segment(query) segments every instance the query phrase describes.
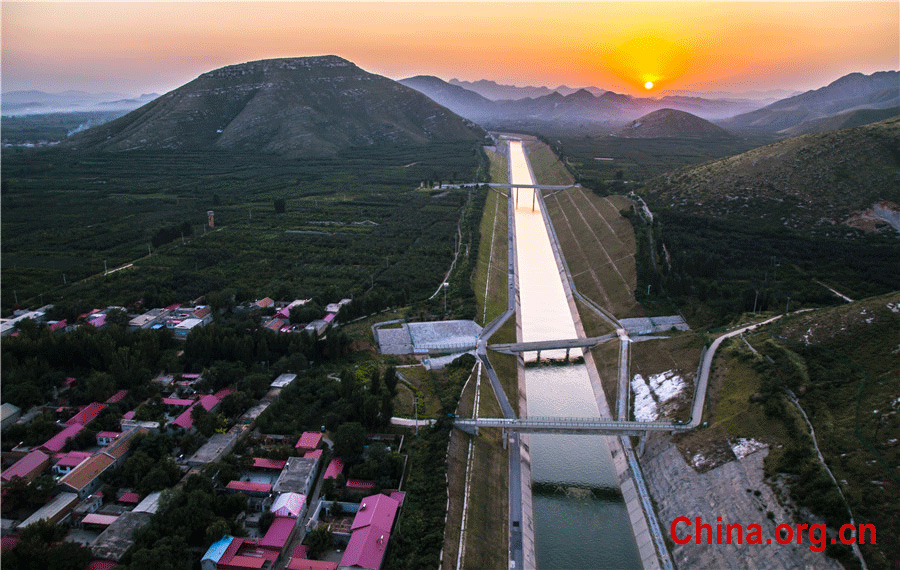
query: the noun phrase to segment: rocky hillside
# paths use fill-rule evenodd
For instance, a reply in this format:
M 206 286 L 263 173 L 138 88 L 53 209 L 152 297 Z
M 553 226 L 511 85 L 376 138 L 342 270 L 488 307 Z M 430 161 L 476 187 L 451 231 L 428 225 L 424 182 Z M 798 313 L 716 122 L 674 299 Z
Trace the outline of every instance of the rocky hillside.
M 611 136 L 627 138 L 677 138 L 682 137 L 704 139 L 711 139 L 731 137 L 730 133 L 706 120 L 689 113 L 673 109 L 661 109 L 643 116 L 633 121 L 628 125 L 612 133 Z
M 831 227 L 845 223 L 880 204 L 900 204 L 900 118 L 894 118 L 865 126 L 791 138 L 738 155 L 697 166 L 684 168 L 654 179 L 647 184 L 645 193 L 656 208 L 669 207 L 680 212 L 749 219 L 787 227 Z
M 264 60 L 229 66 L 206 73 L 189 83 L 114 121 L 86 131 L 72 138 L 67 144 L 78 149 L 116 151 L 153 149 L 220 150 L 273 153 L 291 156 L 328 156 L 348 147 L 381 144 L 420 144 L 443 141 L 480 140 L 484 135 L 482 130 L 416 91 L 384 77 L 368 73 L 347 60 L 334 56 L 317 57 Z
M 900 71 L 886 71 L 866 75 L 859 73 L 852 73 L 841 78 L 824 87 L 778 101 L 761 109 L 736 116 L 726 121 L 725 126 L 734 129 L 751 129 L 773 131 L 781 131 L 824 118 L 859 109 L 884 109 L 900 105 Z

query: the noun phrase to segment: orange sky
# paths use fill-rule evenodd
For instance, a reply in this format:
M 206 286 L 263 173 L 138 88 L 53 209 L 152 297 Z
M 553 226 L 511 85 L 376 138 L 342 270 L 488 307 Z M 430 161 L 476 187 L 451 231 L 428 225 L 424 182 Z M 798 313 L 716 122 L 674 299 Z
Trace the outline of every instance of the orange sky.
M 17 89 L 115 91 L 131 94 L 168 91 L 209 70 L 229 64 L 265 58 L 333 54 L 348 58 L 367 70 L 397 79 L 419 73 L 470 80 L 485 78 L 505 83 L 579 86 L 594 85 L 619 92 L 646 94 L 643 83 L 652 79 L 657 88 L 742 91 L 779 88 L 795 90 L 815 89 L 851 71 L 870 72 L 900 68 L 900 10 L 898 2 L 651 2 L 507 3 L 495 2 L 339 3 L 249 2 L 88 3 L 12 2 L 2 1 L 2 91 Z

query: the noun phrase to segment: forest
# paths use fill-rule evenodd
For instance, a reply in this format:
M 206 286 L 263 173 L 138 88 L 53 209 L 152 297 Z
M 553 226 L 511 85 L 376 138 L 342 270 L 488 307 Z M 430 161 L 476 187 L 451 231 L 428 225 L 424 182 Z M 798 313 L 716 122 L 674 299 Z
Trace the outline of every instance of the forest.
M 334 158 L 297 161 L 273 156 L 224 153 L 106 153 L 83 155 L 57 149 L 4 149 L 2 179 L 4 263 L 2 311 L 62 302 L 101 306 L 115 304 L 127 307 L 142 299 L 147 307 L 192 299 L 217 290 L 236 303 L 268 296 L 279 299 L 318 297 L 326 302 L 374 291 L 387 303 L 418 298 L 438 285 L 452 258 L 461 211 L 470 199 L 466 190 L 431 190 L 432 185 L 451 182 L 470 182 L 487 173 L 484 151 L 468 142 L 409 147 L 353 148 Z M 133 263 L 128 269 L 105 276 L 106 271 Z M 208 225 L 207 211 L 214 211 L 213 228 Z

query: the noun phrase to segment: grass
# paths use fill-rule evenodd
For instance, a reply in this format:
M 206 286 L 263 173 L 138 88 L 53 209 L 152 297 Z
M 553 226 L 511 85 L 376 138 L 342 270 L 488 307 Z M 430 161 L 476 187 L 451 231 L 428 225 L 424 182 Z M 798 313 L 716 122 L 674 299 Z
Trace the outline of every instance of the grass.
M 397 386 L 403 385 L 412 393 L 418 393 L 420 397 L 419 403 L 418 416 L 421 419 L 438 417 L 441 412 L 441 404 L 439 399 L 430 386 L 431 383 L 428 376 L 431 372 L 422 367 L 399 368 L 397 372 L 403 376 Z M 410 409 L 408 417 L 413 417 L 414 411 Z M 395 400 L 395 407 L 398 403 L 403 404 L 402 401 Z M 395 408 L 395 414 L 399 416 L 399 410 Z M 412 404 L 407 401 L 406 405 L 411 408 Z M 398 400 L 401 393 L 398 389 Z M 405 378 L 407 382 L 402 379 Z
M 569 185 L 574 183 L 574 178 L 565 166 L 552 151 L 548 146 L 541 142 L 536 140 L 525 140 L 525 148 L 537 183 L 543 185 Z
M 473 278 L 473 288 L 476 293 L 476 321 L 484 325 L 503 313 L 507 307 L 507 257 L 508 219 L 507 198 L 494 191 L 489 191 L 480 228 L 483 247 L 479 247 L 477 266 Z M 485 287 L 488 286 L 487 296 L 485 299 Z M 493 237 L 493 248 L 491 248 L 491 237 Z M 488 308 L 485 312 L 485 302 Z
M 486 150 L 486 154 L 488 155 L 490 162 L 490 181 L 493 183 L 508 183 L 508 158 L 505 153 Z

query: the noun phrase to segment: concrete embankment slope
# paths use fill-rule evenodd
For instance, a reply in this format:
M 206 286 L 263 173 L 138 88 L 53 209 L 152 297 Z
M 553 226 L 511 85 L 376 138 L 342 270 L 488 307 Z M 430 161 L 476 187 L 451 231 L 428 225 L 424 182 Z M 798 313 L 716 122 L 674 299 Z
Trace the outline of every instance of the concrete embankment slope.
M 644 570 L 661 570 L 660 562 L 645 512 L 621 441 L 619 437 L 607 436 L 606 438 L 625 503 Z M 543 198 L 538 193 L 537 202 L 547 226 L 551 245 L 572 317 L 579 337 L 586 336 L 575 301 L 573 282 L 551 223 Z M 600 377 L 591 351 L 585 350 L 584 354 L 585 363 L 601 418 L 614 419 L 603 391 Z

